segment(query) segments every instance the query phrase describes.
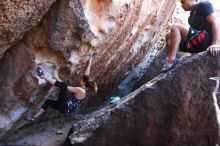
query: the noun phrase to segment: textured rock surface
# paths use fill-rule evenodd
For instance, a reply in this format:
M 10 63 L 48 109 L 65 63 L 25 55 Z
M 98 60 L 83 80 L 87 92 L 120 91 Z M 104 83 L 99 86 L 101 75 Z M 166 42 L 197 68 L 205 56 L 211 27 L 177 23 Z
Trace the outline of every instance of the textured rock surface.
M 17 42 L 23 37 L 24 33 L 41 21 L 41 19 L 46 12 L 47 12 L 51 5 L 55 0 L 49 0 L 45 1 L 41 0 L 28 0 L 30 1 L 24 0 L 17 0 L 13 1 L 9 0 L 3 0 L 1 1 L 0 2 L 0 57 L 1 59 L 4 54 L 4 52 Z
M 162 74 L 158 76 L 138 89 L 122 99 L 115 105 L 109 106 L 97 111 L 81 121 L 73 125 L 75 130 L 71 136 L 72 143 L 75 145 L 84 145 L 88 146 L 92 145 L 103 146 L 101 145 L 110 146 L 114 145 L 119 146 L 123 145 L 130 146 L 167 146 L 174 145 L 187 146 L 191 145 L 196 146 L 212 146 L 218 144 L 219 134 L 219 126 L 217 120 L 217 116 L 214 105 L 212 94 L 216 83 L 208 78 L 219 75 L 220 61 L 219 57 L 213 57 L 205 53 L 200 53 L 183 62 L 174 69 L 166 74 Z
M 104 1 L 96 0 L 92 1 L 86 0 L 56 0 L 31 0 L 29 1 L 23 0 L 11 1 L 8 0 L 0 2 L 0 55 L 1 73 L 0 82 L 1 83 L 0 90 L 1 107 L 0 116 L 1 120 L 0 124 L 1 134 L 2 136 L 27 109 L 30 111 L 35 108 L 47 93 L 48 86 L 37 86 L 42 82 L 35 77 L 35 66 L 40 65 L 50 76 L 50 72 L 56 68 L 59 70 L 59 74 L 62 79 L 71 83 L 77 81 L 84 69 L 86 61 L 92 53 L 97 52 L 98 56 L 93 63 L 91 75 L 97 82 L 100 88 L 99 93 L 100 97 L 108 96 L 113 88 L 126 77 L 126 73 L 136 66 L 144 57 L 152 52 L 151 47 L 157 40 L 159 34 L 171 15 L 175 7 L 175 0 L 165 1 L 150 0 Z M 35 102 L 31 106 L 29 101 Z
M 0 97 L 1 101 L 0 106 L 0 115 L 1 119 L 0 126 L 0 130 L 1 134 L 5 133 L 12 125 L 15 121 L 19 119 L 21 115 L 27 108 L 29 97 L 35 90 L 37 85 L 37 80 L 34 76 L 36 75 L 33 71 L 35 68 L 34 55 L 25 46 L 21 45 L 18 46 L 15 46 L 10 49 L 1 60 L 0 65 L 1 66 L 0 71 L 1 74 L 0 79 Z

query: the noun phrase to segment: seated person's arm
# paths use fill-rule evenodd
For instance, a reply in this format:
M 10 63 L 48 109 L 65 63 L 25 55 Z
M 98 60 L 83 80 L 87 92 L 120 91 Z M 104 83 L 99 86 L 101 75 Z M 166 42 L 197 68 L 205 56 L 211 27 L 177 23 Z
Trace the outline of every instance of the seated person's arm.
M 219 35 L 220 31 L 220 27 L 217 20 L 216 16 L 212 13 L 213 14 L 208 15 L 206 19 L 207 19 L 207 21 L 211 24 L 212 34 L 212 45 L 214 45 L 218 44 Z
M 220 34 L 219 36 L 220 31 L 220 27 L 217 21 L 217 19 L 215 15 L 213 14 L 211 14 L 206 17 L 206 18 L 209 23 L 210 23 L 212 31 L 212 40 L 211 44 L 208 48 L 207 50 L 211 53 L 211 55 L 215 56 L 215 55 L 219 54 L 220 50 L 220 46 L 218 45 L 218 41 L 220 38 Z

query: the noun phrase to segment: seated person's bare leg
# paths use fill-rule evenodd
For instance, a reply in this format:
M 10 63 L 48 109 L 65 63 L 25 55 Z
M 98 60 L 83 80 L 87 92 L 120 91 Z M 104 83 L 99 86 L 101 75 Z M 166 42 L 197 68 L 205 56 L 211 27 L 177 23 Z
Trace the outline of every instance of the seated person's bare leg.
M 167 34 L 166 39 L 167 58 L 166 61 L 165 65 L 163 67 L 162 71 L 170 70 L 168 69 L 171 68 L 175 60 L 177 51 L 179 47 L 179 45 L 181 41 L 182 40 L 186 40 L 188 33 L 189 28 L 185 27 L 184 25 L 178 24 L 173 24 L 169 33 Z

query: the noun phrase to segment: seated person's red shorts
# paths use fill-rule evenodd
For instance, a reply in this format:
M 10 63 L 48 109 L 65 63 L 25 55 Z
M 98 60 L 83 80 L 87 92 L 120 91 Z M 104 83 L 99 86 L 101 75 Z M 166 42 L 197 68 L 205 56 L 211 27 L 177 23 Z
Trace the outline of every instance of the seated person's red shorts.
M 211 39 L 208 34 L 205 30 L 201 31 L 196 30 L 190 27 L 189 30 L 187 37 L 187 40 L 183 41 L 182 40 L 179 46 L 179 48 L 181 52 L 185 52 L 196 53 L 205 51 L 211 44 Z

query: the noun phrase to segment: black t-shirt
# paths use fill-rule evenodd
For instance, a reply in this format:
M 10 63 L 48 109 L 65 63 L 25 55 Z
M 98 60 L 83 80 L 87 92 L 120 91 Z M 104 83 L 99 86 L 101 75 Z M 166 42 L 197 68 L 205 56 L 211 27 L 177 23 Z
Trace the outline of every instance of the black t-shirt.
M 211 39 L 212 34 L 211 30 L 211 26 L 206 19 L 207 16 L 213 13 L 214 13 L 213 7 L 211 3 L 207 1 L 203 2 L 199 2 L 193 9 L 190 13 L 190 15 L 188 19 L 189 25 L 193 28 L 197 30 L 206 30 L 210 37 Z

